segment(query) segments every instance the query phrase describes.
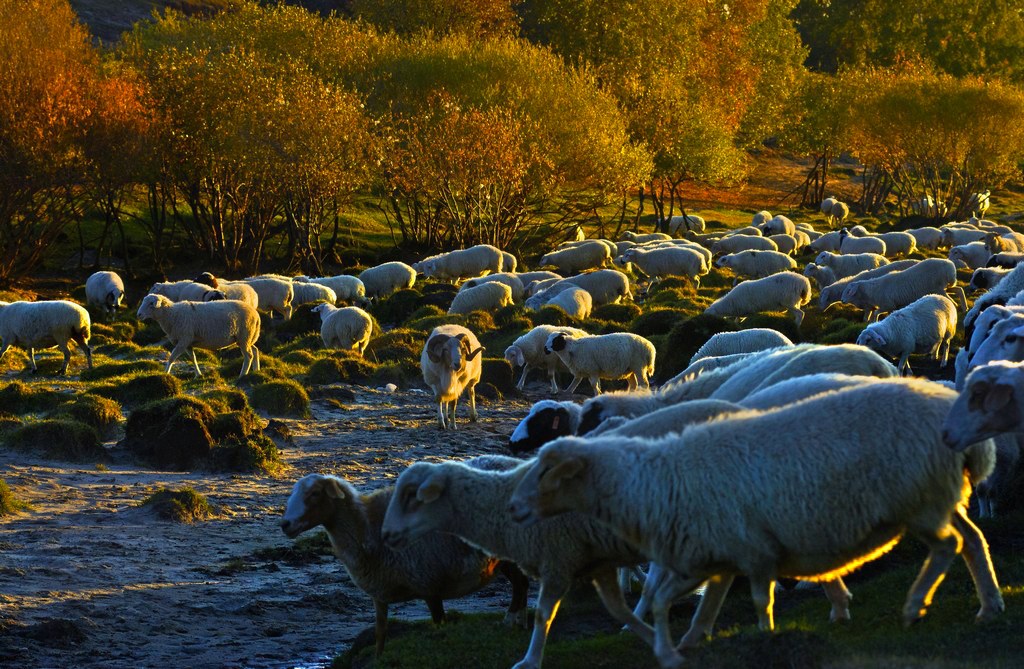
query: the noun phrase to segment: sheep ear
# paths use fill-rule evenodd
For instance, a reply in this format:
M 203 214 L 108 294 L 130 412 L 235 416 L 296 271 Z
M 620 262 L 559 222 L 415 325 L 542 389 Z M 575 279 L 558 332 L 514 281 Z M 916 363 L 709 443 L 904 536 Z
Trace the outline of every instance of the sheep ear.
M 1002 384 L 994 384 L 988 388 L 983 400 L 983 408 L 986 413 L 995 413 L 1002 410 L 1014 400 L 1014 390 L 1012 385 Z
M 542 489 L 548 490 L 552 490 L 560 487 L 563 481 L 568 481 L 577 476 L 583 471 L 585 464 L 583 460 L 577 457 L 568 457 L 554 465 L 546 472 L 542 476 L 540 483 Z
M 332 479 L 326 477 L 325 482 L 325 492 L 329 498 L 343 499 L 347 496 L 344 490 L 338 482 Z
M 418 501 L 425 503 L 430 503 L 436 501 L 445 490 L 445 484 L 443 477 L 440 473 L 433 473 L 419 487 L 416 494 Z

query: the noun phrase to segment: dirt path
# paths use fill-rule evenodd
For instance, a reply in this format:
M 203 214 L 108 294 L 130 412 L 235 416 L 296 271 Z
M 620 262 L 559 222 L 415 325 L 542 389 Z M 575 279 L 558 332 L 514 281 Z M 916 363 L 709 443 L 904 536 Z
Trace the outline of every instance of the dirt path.
M 393 394 L 356 388 L 356 401 L 343 411 L 314 402 L 314 419 L 288 422 L 296 442 L 283 453 L 290 470 L 280 477 L 155 472 L 115 463 L 105 472 L 86 466 L 27 460 L 23 455 L 0 451 L 0 474 L 34 510 L 0 522 L 0 666 L 39 667 L 274 667 L 319 666 L 347 647 L 354 637 L 373 623 L 372 603 L 352 585 L 340 564 L 331 557 L 314 558 L 312 563 L 300 564 L 253 555 L 258 550 L 292 545 L 276 525 L 295 478 L 313 471 L 338 474 L 367 489 L 382 486 L 413 460 L 460 458 L 503 451 L 509 433 L 530 404 L 522 399 L 481 406 L 481 421 L 442 436 L 433 424 L 434 410 L 424 393 L 415 391 Z M 223 510 L 219 518 L 190 526 L 162 521 L 137 505 L 155 488 L 191 485 Z M 507 584 L 499 581 L 481 593 L 448 605 L 460 611 L 499 610 L 507 604 Z M 418 602 L 392 606 L 392 618 L 427 618 L 426 606 Z

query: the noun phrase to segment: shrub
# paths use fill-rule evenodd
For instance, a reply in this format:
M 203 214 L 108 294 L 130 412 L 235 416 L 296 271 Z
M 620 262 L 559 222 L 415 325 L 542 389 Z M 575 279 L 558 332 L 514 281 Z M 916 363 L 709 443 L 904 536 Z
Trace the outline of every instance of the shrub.
M 411 314 L 408 320 L 411 322 L 421 319 L 446 315 L 446 311 L 435 305 L 424 305 Z
M 51 411 L 63 403 L 73 399 L 70 394 L 33 387 L 18 381 L 14 381 L 0 389 L 0 406 L 6 411 L 18 415 Z
M 21 426 L 23 422 L 13 414 L 1 411 L 0 412 L 0 440 L 5 435 Z
M 483 311 L 474 311 L 465 316 L 463 325 L 473 333 L 479 335 L 496 329 L 496 325 L 493 317 L 491 313 Z
M 11 515 L 29 508 L 28 504 L 18 499 L 5 481 L 0 478 L 0 517 Z
M 214 412 L 208 404 L 195 398 L 180 396 L 149 403 L 131 412 L 126 423 L 124 446 L 142 460 L 160 469 L 181 471 L 189 469 L 205 461 L 210 456 L 214 442 L 207 426 L 213 422 Z
M 513 369 L 507 361 L 503 358 L 484 358 L 482 364 L 481 383 L 488 383 L 495 387 L 501 394 L 513 394 L 516 392 Z
M 316 356 L 308 351 L 302 350 L 296 350 L 285 354 L 281 358 L 282 362 L 292 365 L 297 365 L 307 367 L 314 363 L 317 359 Z
M 310 403 L 309 397 L 304 388 L 296 381 L 289 379 L 281 379 L 253 386 L 252 404 L 255 408 L 273 415 L 295 416 L 304 418 L 310 415 L 309 407 Z
M 781 314 L 756 314 L 744 320 L 741 329 L 760 328 L 768 328 L 780 332 L 792 341 L 798 344 L 801 340 L 801 332 L 792 318 Z
M 59 408 L 53 417 L 71 419 L 93 427 L 101 437 L 106 438 L 112 436 L 123 417 L 120 406 L 115 401 L 95 395 L 84 394 L 77 397 L 74 401 Z
M 657 352 L 656 378 L 662 382 L 676 375 L 688 366 L 690 358 L 710 337 L 719 332 L 735 331 L 739 328 L 731 322 L 716 316 L 701 314 L 687 320 L 677 323 L 669 332 L 665 340 L 664 347 Z
M 161 518 L 177 522 L 190 523 L 211 518 L 214 514 L 213 508 L 205 497 L 189 486 L 176 491 L 165 488 L 161 488 L 146 498 L 139 506 L 149 507 Z
M 559 327 L 572 325 L 572 320 L 564 310 L 554 305 L 546 305 L 529 316 L 534 327 L 538 325 L 550 325 Z
M 593 310 L 592 317 L 599 320 L 608 321 L 621 324 L 625 324 L 629 323 L 641 315 L 642 311 L 640 307 L 635 304 L 629 303 L 621 304 L 608 304 L 600 306 Z
M 413 384 L 421 378 L 421 372 L 418 361 L 405 360 L 381 364 L 375 369 L 369 380 L 370 385 L 381 386 L 392 383 L 399 387 L 405 388 Z
M 7 435 L 4 441 L 7 446 L 49 459 L 77 462 L 88 462 L 105 461 L 110 458 L 101 443 L 95 428 L 77 421 L 66 419 L 47 419 L 26 424 Z
M 852 321 L 842 318 L 836 318 L 825 326 L 820 335 L 818 343 L 827 344 L 855 343 L 861 332 L 867 327 L 867 323 L 860 321 Z
M 117 401 L 123 406 L 137 406 L 154 401 L 174 397 L 180 394 L 182 386 L 181 381 L 175 377 L 162 372 L 150 374 L 144 374 L 129 378 L 125 380 L 95 388 L 89 392 Z
M 677 324 L 687 318 L 686 312 L 678 309 L 664 308 L 662 309 L 653 309 L 637 317 L 629 326 L 629 331 L 635 334 L 646 337 L 658 334 L 666 334 Z

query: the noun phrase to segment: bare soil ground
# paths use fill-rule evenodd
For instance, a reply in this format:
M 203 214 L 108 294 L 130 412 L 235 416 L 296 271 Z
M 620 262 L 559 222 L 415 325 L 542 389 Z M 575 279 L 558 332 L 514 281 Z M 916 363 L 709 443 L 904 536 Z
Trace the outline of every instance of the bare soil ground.
M 347 647 L 357 634 L 373 624 L 372 601 L 353 586 L 340 563 L 332 557 L 315 557 L 303 565 L 287 559 L 287 552 L 262 550 L 292 546 L 277 524 L 294 480 L 312 471 L 338 474 L 369 490 L 386 484 L 414 460 L 461 458 L 503 451 L 509 434 L 530 403 L 522 398 L 480 405 L 481 421 L 442 435 L 434 425 L 435 407 L 423 391 L 390 393 L 355 387 L 356 401 L 343 410 L 315 402 L 313 419 L 288 421 L 296 442 L 282 452 L 289 470 L 280 477 L 148 471 L 129 464 L 113 464 L 105 472 L 92 467 L 26 459 L 23 455 L 0 450 L 0 475 L 33 510 L 0 521 L 0 666 L 39 667 L 274 667 L 319 666 Z M 190 525 L 162 521 L 138 504 L 155 488 L 192 486 L 220 508 L 217 519 Z M 508 585 L 500 579 L 477 595 L 447 603 L 449 611 L 501 611 L 508 603 Z M 414 602 L 392 606 L 392 619 L 429 617 L 424 603 Z

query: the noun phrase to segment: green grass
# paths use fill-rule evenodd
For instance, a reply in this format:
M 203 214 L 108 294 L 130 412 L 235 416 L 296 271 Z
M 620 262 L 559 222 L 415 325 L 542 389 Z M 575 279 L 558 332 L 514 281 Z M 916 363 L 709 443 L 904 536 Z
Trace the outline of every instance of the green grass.
M 190 487 L 185 487 L 178 490 L 171 490 L 163 487 L 147 497 L 139 506 L 150 507 L 161 518 L 177 522 L 190 523 L 211 518 L 215 515 L 213 507 L 205 497 Z
M 254 408 L 276 416 L 291 416 L 303 418 L 310 417 L 310 399 L 304 388 L 296 381 L 289 379 L 281 379 L 253 386 L 252 403 Z
M 93 462 L 109 460 L 109 456 L 101 443 L 96 429 L 89 425 L 71 419 L 47 419 L 28 423 L 8 433 L 3 439 L 3 444 L 7 447 L 33 454 L 47 459 L 74 462 Z
M 22 511 L 31 508 L 28 504 L 17 498 L 4 479 L 0 479 L 0 517 L 13 515 Z

